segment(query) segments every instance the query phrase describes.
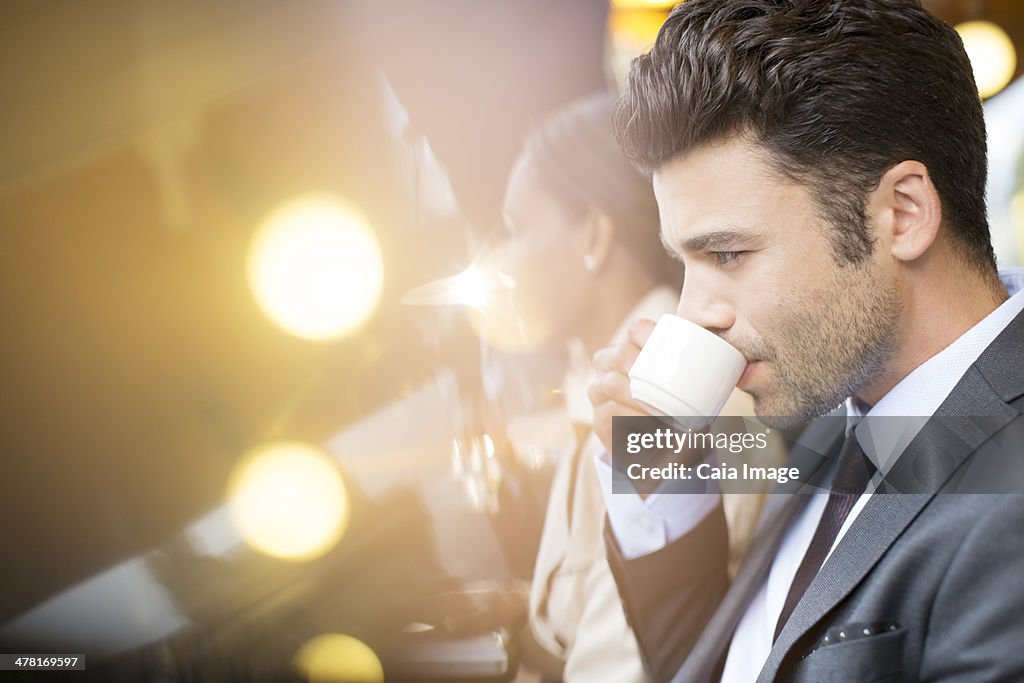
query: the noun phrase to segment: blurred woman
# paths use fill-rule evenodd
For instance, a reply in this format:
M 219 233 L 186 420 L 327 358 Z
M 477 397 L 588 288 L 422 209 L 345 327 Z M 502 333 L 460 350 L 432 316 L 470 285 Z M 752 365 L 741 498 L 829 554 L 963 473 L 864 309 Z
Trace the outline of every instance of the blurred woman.
M 512 171 L 505 196 L 504 213 L 509 236 L 506 269 L 516 283 L 516 303 L 528 324 L 569 349 L 569 370 L 563 387 L 567 410 L 580 438 L 575 450 L 558 463 L 529 597 L 529 629 L 535 643 L 564 662 L 563 681 L 645 681 L 640 657 L 605 557 L 603 534 L 605 507 L 593 463 L 598 442 L 588 436 L 592 413 L 586 390 L 589 379 L 589 357 L 593 352 L 624 333 L 626 323 L 637 317 L 655 318 L 675 310 L 682 270 L 667 257 L 658 237 L 658 212 L 650 181 L 633 168 L 623 156 L 611 132 L 612 94 L 581 99 L 533 129 Z
M 487 601 L 478 602 L 478 612 L 490 607 L 490 616 L 509 624 L 528 615 L 530 640 L 540 649 L 525 652 L 526 663 L 536 664 L 551 654 L 563 670 L 544 667 L 546 678 L 585 683 L 646 681 L 643 665 L 606 559 L 603 532 L 606 513 L 594 462 L 602 447 L 589 430 L 593 412 L 585 391 L 590 378 L 588 358 L 594 351 L 625 335 L 627 323 L 636 318 L 655 319 L 676 309 L 682 269 L 668 258 L 659 240 L 658 210 L 650 182 L 624 159 L 610 129 L 614 95 L 600 94 L 576 102 L 544 121 L 531 132 L 509 178 L 504 203 L 504 219 L 508 234 L 502 269 L 515 282 L 513 300 L 525 333 L 533 342 L 568 349 L 568 368 L 563 391 L 569 417 L 579 438 L 572 453 L 558 462 L 532 582 L 520 592 L 507 590 Z M 727 496 L 725 502 L 733 554 L 737 557 L 746 546 L 762 500 L 759 496 Z M 750 405 L 730 408 L 749 415 Z M 475 622 L 455 619 L 450 623 L 464 626 Z

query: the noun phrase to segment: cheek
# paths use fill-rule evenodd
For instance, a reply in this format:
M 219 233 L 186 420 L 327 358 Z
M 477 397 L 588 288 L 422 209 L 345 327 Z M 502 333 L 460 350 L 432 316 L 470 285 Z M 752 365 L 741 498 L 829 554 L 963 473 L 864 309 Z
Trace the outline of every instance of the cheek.
M 559 274 L 566 270 L 565 257 L 557 247 L 546 248 L 542 245 L 524 252 L 512 262 L 510 273 L 516 280 L 518 288 L 524 291 L 549 290 L 559 285 Z
M 567 276 L 583 274 L 583 250 L 571 234 L 559 232 L 553 234 L 547 239 L 539 240 L 532 244 L 528 254 L 524 254 L 524 268 L 530 272 L 536 280 L 557 284 Z
M 766 352 L 764 344 L 778 352 L 780 346 L 786 346 L 789 329 L 794 319 L 807 304 L 808 296 L 819 296 L 805 292 L 797 283 L 788 279 L 782 269 L 764 269 L 750 277 L 750 281 L 741 283 L 734 291 L 735 318 L 734 333 L 737 337 L 756 341 L 762 352 L 773 353 L 772 349 Z
M 534 249 L 520 253 L 517 258 L 511 259 L 505 270 L 515 281 L 514 297 L 515 304 L 520 313 L 529 318 L 537 317 L 550 318 L 548 309 L 557 309 L 564 301 L 564 290 L 571 285 L 565 258 L 557 249 Z

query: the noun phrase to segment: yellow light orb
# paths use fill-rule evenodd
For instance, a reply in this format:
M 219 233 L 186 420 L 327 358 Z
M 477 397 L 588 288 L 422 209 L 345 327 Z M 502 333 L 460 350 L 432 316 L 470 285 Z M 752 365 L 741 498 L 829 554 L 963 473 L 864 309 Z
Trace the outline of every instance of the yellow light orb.
M 355 331 L 367 321 L 379 302 L 383 281 L 383 265 L 379 244 L 367 221 L 355 207 L 327 193 L 303 195 L 287 202 L 269 216 L 260 227 L 250 246 L 248 260 L 249 283 L 261 308 L 272 321 L 291 334 L 309 340 L 329 340 Z
M 1016 69 L 1016 54 L 1012 41 L 1005 31 L 997 25 L 988 21 L 969 21 L 956 26 L 971 62 L 979 94 L 983 98 L 987 98 L 1001 91 L 1011 80 Z
M 626 9 L 643 8 L 652 9 L 671 9 L 674 5 L 679 4 L 683 0 L 611 0 L 611 5 L 613 8 Z
M 299 650 L 295 657 L 295 664 L 301 673 L 306 676 L 311 683 L 382 683 L 384 679 L 383 669 L 379 659 L 370 647 L 358 640 L 349 636 L 338 634 L 325 634 L 313 638 L 305 643 Z
M 610 55 L 611 69 L 617 83 L 623 84 L 633 59 L 646 52 L 652 47 L 660 29 L 668 15 L 668 11 L 646 6 L 636 6 L 617 9 L 611 12 L 609 18 Z
M 228 503 L 232 518 L 241 535 L 251 546 L 268 555 L 282 559 L 298 561 L 313 559 L 325 553 L 337 543 L 347 527 L 349 516 L 348 497 L 339 471 L 326 453 L 312 446 L 299 442 L 281 441 L 262 446 L 248 453 L 235 467 L 228 484 Z

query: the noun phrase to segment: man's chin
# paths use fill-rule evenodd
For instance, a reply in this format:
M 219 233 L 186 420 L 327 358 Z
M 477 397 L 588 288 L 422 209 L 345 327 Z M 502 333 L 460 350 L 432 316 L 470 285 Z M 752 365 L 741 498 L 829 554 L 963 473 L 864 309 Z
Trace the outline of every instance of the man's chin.
M 767 427 L 780 430 L 788 430 L 805 425 L 817 416 L 800 415 L 792 414 L 796 411 L 780 409 L 779 404 L 765 400 L 765 396 L 753 394 L 755 414 L 759 421 Z
M 759 413 L 757 415 L 758 420 L 767 427 L 779 430 L 787 430 L 803 426 L 809 422 L 812 418 L 797 416 L 763 415 Z

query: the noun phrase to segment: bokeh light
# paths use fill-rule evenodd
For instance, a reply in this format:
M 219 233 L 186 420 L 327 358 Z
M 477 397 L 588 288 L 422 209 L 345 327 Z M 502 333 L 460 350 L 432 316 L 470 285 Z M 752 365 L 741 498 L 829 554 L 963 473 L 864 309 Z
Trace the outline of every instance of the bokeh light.
M 1024 264 L 1024 188 L 1020 188 L 1014 195 L 1011 200 L 1011 216 L 1016 234 L 1017 242 L 1018 260 Z
M 299 442 L 281 441 L 261 446 L 248 453 L 235 467 L 228 484 L 228 503 L 232 518 L 243 538 L 253 547 L 269 556 L 296 561 L 314 559 L 331 549 L 339 540 L 347 527 L 349 516 L 348 497 L 339 471 L 326 453 L 310 445 Z
M 610 56 L 612 72 L 617 84 L 623 84 L 633 59 L 646 52 L 652 47 L 660 29 L 668 15 L 668 11 L 659 9 L 655 6 L 642 5 L 637 7 L 623 8 L 612 11 L 609 16 L 609 33 L 611 52 Z
M 1005 31 L 997 25 L 988 21 L 969 21 L 956 26 L 972 65 L 979 94 L 982 98 L 987 98 L 1001 91 L 1011 80 L 1016 69 L 1016 54 L 1012 41 Z
M 611 6 L 615 8 L 627 9 L 638 8 L 669 9 L 683 0 L 611 0 Z
M 325 192 L 300 196 L 287 202 L 271 214 L 260 227 L 250 246 L 248 261 L 248 277 L 257 302 L 271 320 L 289 333 L 309 340 L 329 340 L 355 331 L 367 321 L 378 304 L 383 282 L 383 265 L 379 244 L 367 221 L 354 206 Z
M 313 638 L 305 643 L 299 650 L 295 657 L 295 665 L 304 676 L 312 683 L 382 683 L 384 679 L 383 669 L 378 657 L 371 648 L 355 638 L 340 634 L 324 634 Z

